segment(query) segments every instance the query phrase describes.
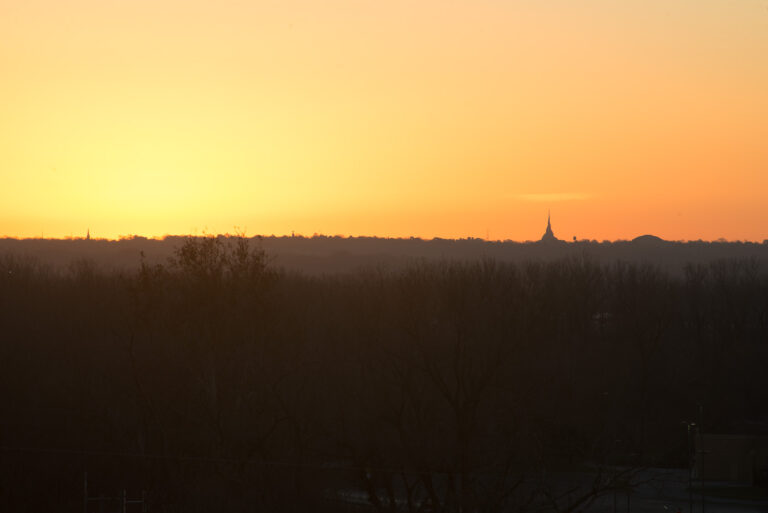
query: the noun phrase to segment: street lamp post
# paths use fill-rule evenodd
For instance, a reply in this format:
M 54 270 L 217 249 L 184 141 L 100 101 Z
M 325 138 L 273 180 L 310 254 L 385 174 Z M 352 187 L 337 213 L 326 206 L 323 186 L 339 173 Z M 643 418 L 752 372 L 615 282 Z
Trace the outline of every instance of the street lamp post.
M 701 486 L 701 513 L 706 513 L 705 505 L 707 501 L 704 497 L 704 405 L 699 403 L 699 445 L 702 447 L 699 447 L 699 483 Z
M 694 451 L 692 445 L 692 436 L 696 423 L 684 421 L 683 423 L 687 426 L 688 451 L 689 481 L 689 513 L 693 513 L 693 489 L 692 485 L 693 477 L 693 469 L 694 457 L 693 459 Z

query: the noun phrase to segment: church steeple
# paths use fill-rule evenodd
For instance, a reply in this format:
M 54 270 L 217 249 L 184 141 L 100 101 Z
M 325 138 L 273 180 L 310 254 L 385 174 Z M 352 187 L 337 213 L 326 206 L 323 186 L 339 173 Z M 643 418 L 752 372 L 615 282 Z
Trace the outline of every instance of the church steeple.
M 553 232 L 551 226 L 551 217 L 549 209 L 548 211 L 548 218 L 547 227 L 545 232 L 541 239 L 542 242 L 551 242 L 558 241 Z

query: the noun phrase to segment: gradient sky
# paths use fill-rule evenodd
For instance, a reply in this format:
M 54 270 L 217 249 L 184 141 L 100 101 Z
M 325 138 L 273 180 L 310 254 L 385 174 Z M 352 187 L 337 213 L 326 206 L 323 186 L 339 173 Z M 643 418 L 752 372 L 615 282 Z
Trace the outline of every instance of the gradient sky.
M 385 0 L 217 0 L 11 0 L 0 3 L 0 236 L 53 237 L 92 235 L 104 237 L 245 231 L 252 234 L 307 234 L 538 239 L 551 209 L 555 234 L 562 238 L 617 239 L 652 233 L 668 239 L 768 239 L 768 0 Z

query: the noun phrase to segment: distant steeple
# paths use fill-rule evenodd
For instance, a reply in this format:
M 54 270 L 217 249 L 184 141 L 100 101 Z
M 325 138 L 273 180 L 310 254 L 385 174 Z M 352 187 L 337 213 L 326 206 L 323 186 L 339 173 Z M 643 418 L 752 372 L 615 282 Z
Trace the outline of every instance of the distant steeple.
M 551 226 L 551 219 L 550 212 L 548 209 L 548 218 L 547 227 L 545 232 L 541 239 L 542 242 L 551 242 L 558 241 L 553 232 Z
M 87 231 L 86 240 L 90 240 L 90 232 L 88 227 Z

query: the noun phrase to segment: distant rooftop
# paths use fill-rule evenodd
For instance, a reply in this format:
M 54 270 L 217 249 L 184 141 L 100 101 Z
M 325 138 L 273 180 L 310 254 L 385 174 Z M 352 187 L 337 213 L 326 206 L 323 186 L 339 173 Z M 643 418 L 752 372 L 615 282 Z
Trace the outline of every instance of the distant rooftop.
M 665 240 L 653 235 L 647 234 L 645 235 L 639 236 L 633 239 L 632 238 L 632 242 L 644 242 L 653 243 L 666 242 Z

